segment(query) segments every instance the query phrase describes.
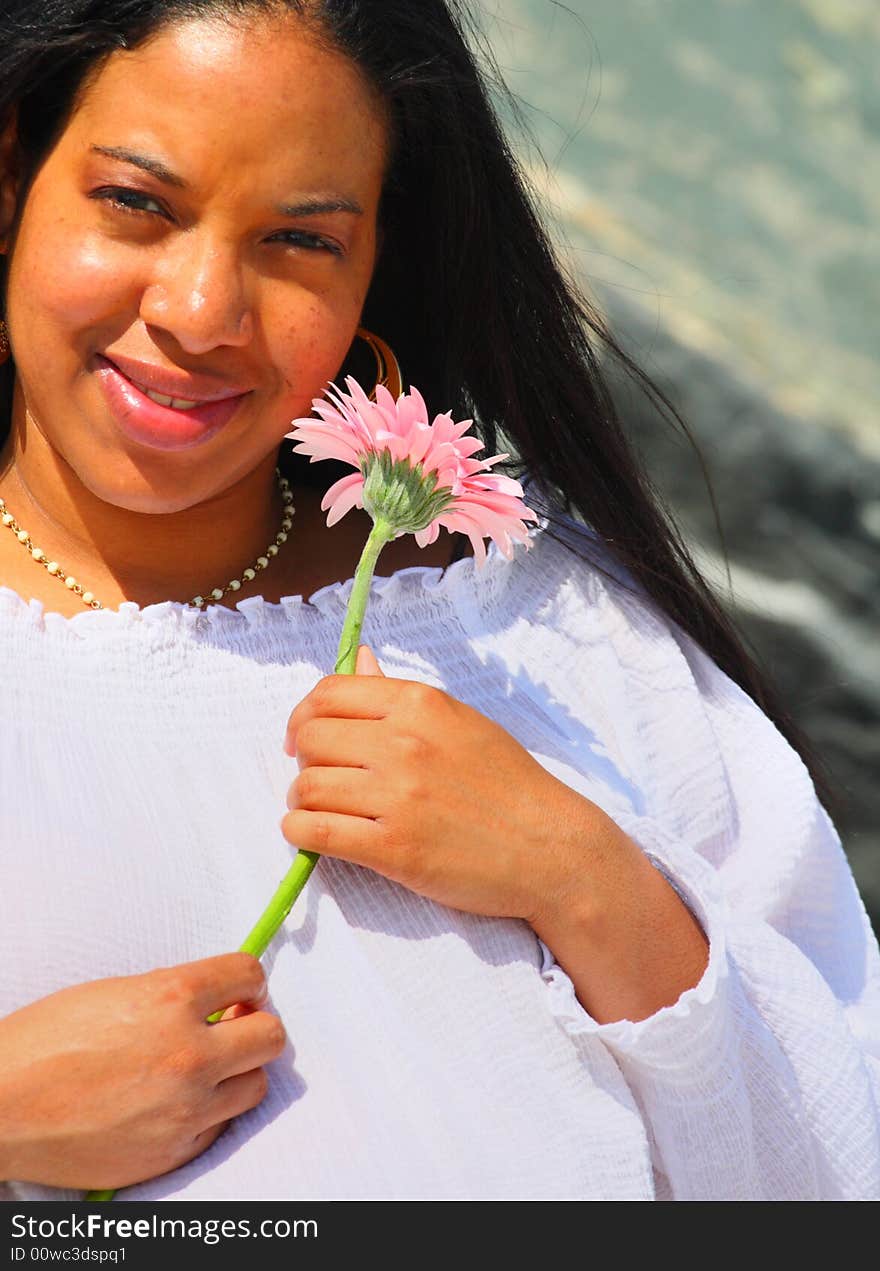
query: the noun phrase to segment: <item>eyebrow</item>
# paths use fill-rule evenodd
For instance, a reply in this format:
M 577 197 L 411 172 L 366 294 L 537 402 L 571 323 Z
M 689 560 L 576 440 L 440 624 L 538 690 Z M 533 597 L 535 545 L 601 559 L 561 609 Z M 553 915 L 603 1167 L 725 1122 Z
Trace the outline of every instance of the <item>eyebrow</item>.
M 91 152 L 100 154 L 135 166 L 151 174 L 164 183 L 183 189 L 187 188 L 186 182 L 157 159 L 118 147 L 108 147 L 92 145 Z
M 298 203 L 278 205 L 276 210 L 286 217 L 296 217 L 337 212 L 346 212 L 356 215 L 363 215 L 363 209 L 357 201 L 343 196 L 335 196 L 328 198 L 310 197 Z
M 165 184 L 187 190 L 187 183 L 158 159 L 119 147 L 91 145 L 91 152 L 133 165 L 149 173 Z M 355 215 L 363 215 L 363 207 L 355 200 L 339 194 L 327 197 L 310 196 L 297 203 L 279 205 L 276 210 L 281 215 L 293 218 L 337 212 L 345 212 Z

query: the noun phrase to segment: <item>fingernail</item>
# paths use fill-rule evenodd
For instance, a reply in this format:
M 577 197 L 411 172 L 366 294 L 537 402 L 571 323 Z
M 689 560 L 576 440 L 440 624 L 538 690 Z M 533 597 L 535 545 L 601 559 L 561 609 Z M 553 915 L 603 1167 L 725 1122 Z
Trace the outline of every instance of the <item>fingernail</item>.
M 376 658 L 369 646 L 365 645 L 359 646 L 356 662 L 356 671 L 361 674 L 369 675 L 374 674 L 380 669 Z

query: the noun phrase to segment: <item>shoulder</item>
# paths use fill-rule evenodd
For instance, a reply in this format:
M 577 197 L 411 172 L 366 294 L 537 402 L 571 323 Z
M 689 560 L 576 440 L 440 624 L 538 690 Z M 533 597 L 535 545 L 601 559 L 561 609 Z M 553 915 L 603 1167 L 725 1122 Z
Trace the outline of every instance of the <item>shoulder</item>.
M 786 783 L 807 800 L 813 791 L 802 761 L 770 719 L 644 588 L 594 529 L 553 509 L 541 509 L 536 499 L 528 500 L 542 518 L 530 538 L 529 551 L 518 549 L 497 590 L 480 601 L 484 626 L 553 697 L 571 718 L 593 720 L 604 745 L 613 733 L 623 764 L 640 787 L 645 807 L 678 808 L 689 822 L 707 804 L 707 791 L 724 803 L 731 791 L 730 769 L 748 766 L 751 781 Z
M 529 491 L 528 502 L 540 518 L 530 532 L 528 547 L 515 545 L 508 572 L 489 587 L 485 605 L 502 607 L 510 614 L 567 638 L 575 646 L 601 638 L 612 643 L 625 639 L 627 632 L 648 632 L 651 636 L 670 631 L 671 620 L 617 556 L 600 534 L 591 526 L 551 506 Z
M 482 657 L 500 659 L 509 675 L 552 706 L 590 749 L 581 726 L 588 720 L 597 744 L 608 747 L 612 738 L 622 766 L 647 786 L 676 765 L 668 757 L 681 752 L 683 735 L 694 737 L 696 745 L 681 762 L 689 761 L 708 742 L 700 689 L 695 680 L 689 640 L 621 563 L 601 536 L 591 527 L 531 498 L 527 500 L 541 518 L 530 533 L 528 547 L 517 545 L 509 563 L 495 555 L 483 579 L 476 568 L 459 618 Z

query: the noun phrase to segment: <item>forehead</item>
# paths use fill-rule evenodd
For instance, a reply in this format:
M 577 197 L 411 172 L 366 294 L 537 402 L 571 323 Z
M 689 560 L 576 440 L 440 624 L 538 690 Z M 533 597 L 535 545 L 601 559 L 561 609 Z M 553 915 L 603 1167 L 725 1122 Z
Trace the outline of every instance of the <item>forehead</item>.
M 295 14 L 261 14 L 228 20 L 218 18 L 177 21 L 164 27 L 136 49 L 112 52 L 85 84 L 67 130 L 73 140 L 105 140 L 109 134 L 185 148 L 203 165 L 291 165 L 306 160 L 321 169 L 342 165 L 366 177 L 385 162 L 388 138 L 382 101 L 357 66 L 345 54 L 324 44 Z

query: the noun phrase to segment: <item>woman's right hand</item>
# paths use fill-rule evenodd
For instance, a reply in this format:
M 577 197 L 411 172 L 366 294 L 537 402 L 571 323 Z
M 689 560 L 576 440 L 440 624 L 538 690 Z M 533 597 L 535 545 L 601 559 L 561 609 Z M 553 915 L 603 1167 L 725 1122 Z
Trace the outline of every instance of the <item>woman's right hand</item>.
M 287 1040 L 280 1018 L 262 1009 L 267 995 L 265 972 L 257 959 L 246 953 L 231 953 L 132 976 L 109 978 L 68 987 L 0 1018 L 0 1179 L 33 1182 L 61 1188 L 115 1190 L 171 1171 L 205 1151 L 233 1118 L 258 1104 L 267 1092 L 268 1080 L 263 1066 L 280 1055 Z M 216 1025 L 205 1022 L 210 1013 L 231 1007 Z

